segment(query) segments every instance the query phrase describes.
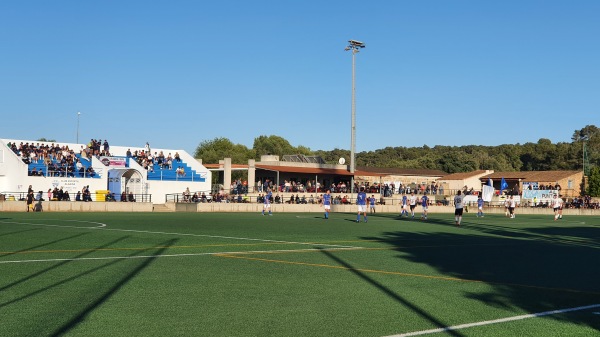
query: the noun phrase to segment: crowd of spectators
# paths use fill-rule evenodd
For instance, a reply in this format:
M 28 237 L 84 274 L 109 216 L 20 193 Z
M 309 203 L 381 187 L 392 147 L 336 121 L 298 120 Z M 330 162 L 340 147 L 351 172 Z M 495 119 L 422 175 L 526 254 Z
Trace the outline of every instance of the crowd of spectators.
M 133 159 L 141 166 L 151 172 L 155 172 L 155 167 L 161 170 L 173 170 L 173 163 L 181 163 L 182 161 L 178 152 L 173 155 L 169 153 L 165 156 L 164 152 L 162 151 L 152 153 L 149 143 L 147 142 L 144 149 L 131 151 L 131 149 L 127 149 L 126 156 Z M 185 171 L 183 166 L 179 165 L 176 169 L 177 176 L 182 177 L 186 175 Z
M 15 142 L 6 144 L 25 164 L 42 164 L 46 166 L 47 176 L 56 177 L 94 177 L 96 174 L 91 166 L 85 168 L 81 161 L 76 155 L 75 151 L 67 146 L 63 146 L 54 143 L 48 144 L 29 142 L 24 143 L 22 142 L 18 146 Z M 81 157 L 85 158 L 89 158 L 89 154 L 94 152 L 101 153 L 100 150 L 95 149 L 99 141 L 92 140 L 86 149 L 82 146 L 80 150 Z M 28 173 L 29 176 L 45 176 L 44 170 L 33 167 Z M 101 150 L 105 153 L 109 150 Z M 109 145 L 105 139 L 106 146 Z

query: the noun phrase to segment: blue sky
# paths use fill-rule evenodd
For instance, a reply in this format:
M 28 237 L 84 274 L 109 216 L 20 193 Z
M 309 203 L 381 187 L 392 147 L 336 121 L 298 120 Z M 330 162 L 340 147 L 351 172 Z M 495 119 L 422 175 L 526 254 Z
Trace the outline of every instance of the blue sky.
M 600 19 L 600 1 L 469 1 L 465 0 L 379 1 L 175 1 L 5 1 L 0 2 L 0 138 L 37 139 L 43 137 L 63 142 L 75 142 L 77 133 L 77 111 L 81 111 L 79 131 L 80 143 L 93 138 L 108 139 L 112 145 L 143 147 L 147 140 L 153 147 L 182 149 L 192 153 L 202 141 L 222 137 L 251 148 L 255 137 L 278 134 L 293 145 L 325 150 L 350 147 L 352 55 L 344 50 L 349 39 L 362 40 L 367 46 L 356 57 L 356 147 L 359 152 L 392 146 L 479 145 L 521 144 L 547 138 L 554 142 L 569 142 L 573 132 L 589 124 L 600 126 Z

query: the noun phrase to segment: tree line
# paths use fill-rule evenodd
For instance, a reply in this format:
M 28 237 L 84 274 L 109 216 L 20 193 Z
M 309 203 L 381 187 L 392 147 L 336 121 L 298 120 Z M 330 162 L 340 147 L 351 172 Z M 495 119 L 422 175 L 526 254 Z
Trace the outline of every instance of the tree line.
M 450 173 L 468 172 L 476 170 L 515 171 L 583 170 L 585 158 L 592 168 L 600 166 L 600 129 L 593 125 L 588 125 L 581 129 L 573 131 L 571 142 L 552 143 L 548 138 L 540 138 L 537 143 L 513 144 L 505 144 L 497 146 L 483 146 L 477 145 L 455 146 L 438 145 L 431 147 L 425 145 L 421 147 L 388 147 L 372 151 L 357 152 L 355 156 L 356 166 L 391 168 L 434 169 Z M 267 136 L 262 135 L 254 139 L 253 147 L 249 148 L 241 144 L 235 144 L 225 137 L 202 141 L 195 151 L 194 156 L 202 159 L 204 163 L 216 163 L 226 157 L 232 158 L 232 163 L 246 164 L 249 159 L 260 160 L 261 155 L 270 154 L 279 156 L 300 154 L 310 156 L 321 156 L 327 163 L 336 164 L 341 157 L 349 159 L 350 151 L 345 149 L 323 150 L 313 150 L 302 145 L 293 146 L 284 138 L 274 135 Z

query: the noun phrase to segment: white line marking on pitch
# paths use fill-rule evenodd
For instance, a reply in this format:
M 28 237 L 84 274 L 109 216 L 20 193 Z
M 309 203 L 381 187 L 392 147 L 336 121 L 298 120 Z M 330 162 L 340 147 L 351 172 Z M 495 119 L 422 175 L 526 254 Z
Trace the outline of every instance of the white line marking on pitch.
M 73 220 L 51 219 L 37 219 L 35 220 L 52 221 L 56 221 L 75 222 L 97 224 L 98 224 L 98 226 L 92 227 L 74 227 L 77 228 L 105 228 L 107 225 L 103 223 L 90 221 L 78 220 Z M 30 225 L 51 226 L 56 226 L 60 227 L 62 226 L 56 225 L 39 224 L 29 223 L 17 222 L 5 221 L 1 221 L 1 223 L 14 224 L 25 224 Z
M 199 234 L 182 233 L 160 232 L 138 230 L 118 229 L 102 227 L 89 227 L 69 226 L 59 225 L 41 224 L 29 223 L 15 222 L 1 221 L 0 223 L 22 224 L 36 226 L 54 227 L 65 228 L 104 230 L 109 231 L 128 232 L 150 234 L 172 235 L 181 236 L 203 237 L 214 238 L 238 240 L 253 241 L 263 242 L 280 243 L 319 246 L 329 247 L 350 248 L 364 248 L 360 247 L 344 245 L 326 244 L 310 242 L 300 242 L 277 240 L 261 239 L 253 238 L 237 237 L 223 236 Z
M 46 259 L 24 260 L 18 260 L 0 261 L 0 264 L 19 263 L 48 262 L 75 261 L 98 260 L 125 259 L 155 258 L 166 257 L 181 257 L 198 256 L 221 255 L 259 254 L 297 252 L 323 251 L 323 249 L 315 249 L 278 250 L 241 251 L 223 252 L 191 253 L 175 254 L 150 255 L 128 256 L 95 257 L 83 258 L 66 258 Z M 325 251 L 348 250 L 358 250 L 363 249 L 360 247 L 341 247 L 337 248 L 332 248 L 324 249 Z M 151 246 L 149 249 L 153 249 Z
M 565 313 L 569 312 L 585 310 L 600 307 L 600 304 L 596 304 L 592 305 L 578 307 L 556 310 L 510 317 L 498 319 L 465 324 L 435 329 L 418 331 L 394 335 L 388 336 L 386 337 L 406 337 L 424 335 L 457 330 L 462 329 L 493 324 L 501 323 L 545 316 Z

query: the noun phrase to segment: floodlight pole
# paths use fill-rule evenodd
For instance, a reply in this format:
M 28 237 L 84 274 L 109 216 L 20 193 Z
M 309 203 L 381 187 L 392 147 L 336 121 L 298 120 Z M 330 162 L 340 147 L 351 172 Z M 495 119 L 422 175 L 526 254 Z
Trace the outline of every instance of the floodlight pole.
M 347 51 L 352 51 L 352 75 L 351 116 L 351 149 L 350 166 L 351 180 L 350 187 L 351 199 L 352 195 L 354 186 L 355 160 L 356 136 L 356 116 L 355 93 L 355 75 L 356 55 L 360 49 L 365 47 L 364 43 L 354 40 L 349 40 L 349 45 L 344 49 Z
M 81 114 L 78 110 L 77 115 L 77 130 L 76 139 L 76 143 L 79 144 L 79 130 L 80 118 L 80 114 Z

